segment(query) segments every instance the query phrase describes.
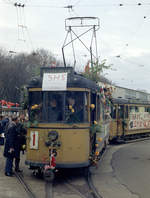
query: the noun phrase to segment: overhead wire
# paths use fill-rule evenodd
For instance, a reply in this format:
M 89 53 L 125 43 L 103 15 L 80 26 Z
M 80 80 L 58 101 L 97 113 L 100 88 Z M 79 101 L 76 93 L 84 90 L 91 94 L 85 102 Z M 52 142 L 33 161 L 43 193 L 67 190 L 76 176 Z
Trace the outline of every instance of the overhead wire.
M 18 29 L 17 33 L 18 31 L 17 35 L 17 39 L 14 49 L 15 50 L 10 52 L 16 52 L 17 45 L 19 41 L 21 41 L 25 43 L 28 49 L 29 47 L 28 41 L 30 43 L 32 51 L 34 49 L 33 46 L 33 45 L 29 31 L 27 26 L 26 24 L 25 11 L 24 7 L 25 9 L 25 4 L 15 3 L 14 2 L 15 9 L 16 7 L 17 19 L 17 29 Z
M 115 6 L 119 7 L 134 6 L 150 6 L 150 3 L 129 3 L 131 4 L 127 3 L 123 4 L 124 3 L 112 4 L 83 4 L 77 5 L 82 1 L 80 0 L 78 1 L 74 4 L 70 5 L 71 8 L 71 6 L 74 7 L 76 6 L 81 7 L 107 7 L 105 6 L 110 7 L 114 6 L 117 7 Z M 45 5 L 47 4 L 40 4 L 38 5 L 34 4 L 36 5 L 32 4 L 34 5 L 31 4 L 26 5 L 29 7 L 43 7 L 58 8 L 64 8 L 64 6 L 48 5 L 50 4 Z

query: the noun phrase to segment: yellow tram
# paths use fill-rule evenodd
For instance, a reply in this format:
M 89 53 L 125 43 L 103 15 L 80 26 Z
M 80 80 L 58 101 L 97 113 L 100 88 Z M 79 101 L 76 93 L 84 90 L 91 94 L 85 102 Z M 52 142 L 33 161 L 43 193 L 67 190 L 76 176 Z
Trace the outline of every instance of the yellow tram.
M 104 111 L 105 107 L 101 101 L 100 90 L 96 83 L 74 72 L 73 67 L 59 67 L 51 68 L 43 67 L 41 70 L 41 76 L 32 80 L 28 86 L 29 104 L 29 126 L 27 134 L 27 151 L 25 163 L 32 169 L 44 172 L 45 176 L 51 178 L 52 172 L 50 169 L 88 167 L 99 158 L 101 152 L 108 142 L 109 134 L 109 121 L 105 119 Z
M 110 135 L 109 140 L 112 141 L 121 141 L 121 142 L 126 140 L 149 136 L 150 132 L 150 103 L 134 99 L 121 99 L 117 98 L 119 99 L 112 99 L 113 105 L 111 109 L 111 114 L 112 120 L 110 126 Z

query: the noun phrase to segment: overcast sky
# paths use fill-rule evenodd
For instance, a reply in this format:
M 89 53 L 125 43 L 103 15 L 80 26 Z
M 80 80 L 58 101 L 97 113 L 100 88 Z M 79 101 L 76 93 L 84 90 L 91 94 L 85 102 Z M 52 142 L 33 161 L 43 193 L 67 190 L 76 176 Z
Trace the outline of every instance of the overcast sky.
M 150 60 L 150 3 L 145 0 L 140 1 L 132 0 L 54 0 L 23 0 L 19 1 L 11 0 L 0 0 L 0 47 L 4 47 L 8 51 L 22 52 L 23 51 L 29 52 L 38 48 L 44 48 L 49 50 L 60 59 L 62 59 L 61 49 L 66 36 L 65 25 L 65 19 L 71 17 L 76 17 L 80 16 L 84 17 L 91 16 L 100 18 L 100 28 L 96 33 L 97 37 L 98 53 L 101 60 L 106 59 L 108 64 L 113 64 L 112 69 L 104 72 L 106 77 L 111 80 L 119 86 L 130 88 L 150 91 Z M 75 42 L 75 51 L 78 61 L 77 65 L 82 70 L 90 57 L 88 51 L 77 42 Z M 68 61 L 73 65 L 71 49 L 68 47 L 66 50 Z M 91 37 L 89 33 L 83 40 L 88 47 Z M 26 4 L 24 8 L 14 6 L 14 3 Z M 73 5 L 72 9 L 64 8 L 69 5 Z M 25 26 L 28 28 L 21 28 Z

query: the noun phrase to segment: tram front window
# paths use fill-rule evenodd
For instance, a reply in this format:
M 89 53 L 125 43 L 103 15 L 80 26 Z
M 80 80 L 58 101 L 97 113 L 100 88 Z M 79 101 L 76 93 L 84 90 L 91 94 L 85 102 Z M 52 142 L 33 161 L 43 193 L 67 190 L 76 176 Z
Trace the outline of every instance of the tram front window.
M 82 122 L 86 122 L 88 121 L 88 117 L 87 102 L 87 94 L 84 92 L 67 92 L 66 96 L 65 107 L 65 119 L 67 122 L 78 123 Z
M 55 91 L 50 92 L 46 91 L 47 92 L 34 91 L 29 93 L 29 101 L 30 109 L 29 113 L 31 122 L 32 121 L 37 120 L 38 122 L 53 123 L 63 122 L 64 123 L 79 123 L 88 122 L 88 93 L 84 92 L 73 91 L 61 92 L 53 92 Z
M 46 109 L 45 107 L 46 115 L 46 120 L 48 120 L 48 122 L 59 122 L 63 120 L 63 102 L 64 94 L 60 93 L 52 92 L 47 92 L 45 95 L 45 105 Z

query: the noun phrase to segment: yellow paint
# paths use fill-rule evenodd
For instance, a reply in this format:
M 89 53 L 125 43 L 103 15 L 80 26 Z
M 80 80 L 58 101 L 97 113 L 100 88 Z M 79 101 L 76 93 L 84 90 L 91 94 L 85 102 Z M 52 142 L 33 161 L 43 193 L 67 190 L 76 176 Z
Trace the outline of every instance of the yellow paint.
M 58 139 L 61 143 L 61 147 L 57 149 L 57 152 L 56 163 L 61 163 L 65 164 L 72 163 L 83 163 L 88 161 L 90 153 L 90 140 L 89 129 L 85 129 L 71 128 L 70 129 L 68 125 L 68 129 L 63 129 L 63 124 L 60 129 L 33 129 L 29 129 L 27 135 L 27 160 L 34 162 L 44 162 L 49 161 L 49 149 L 45 144 L 46 139 L 47 141 L 48 136 L 48 132 L 54 130 L 58 132 L 59 134 L 59 139 Z M 30 138 L 30 130 L 34 131 L 34 130 L 39 132 L 39 146 L 38 150 L 36 150 L 30 149 L 30 144 L 29 146 Z M 57 127 L 58 128 L 58 124 Z

